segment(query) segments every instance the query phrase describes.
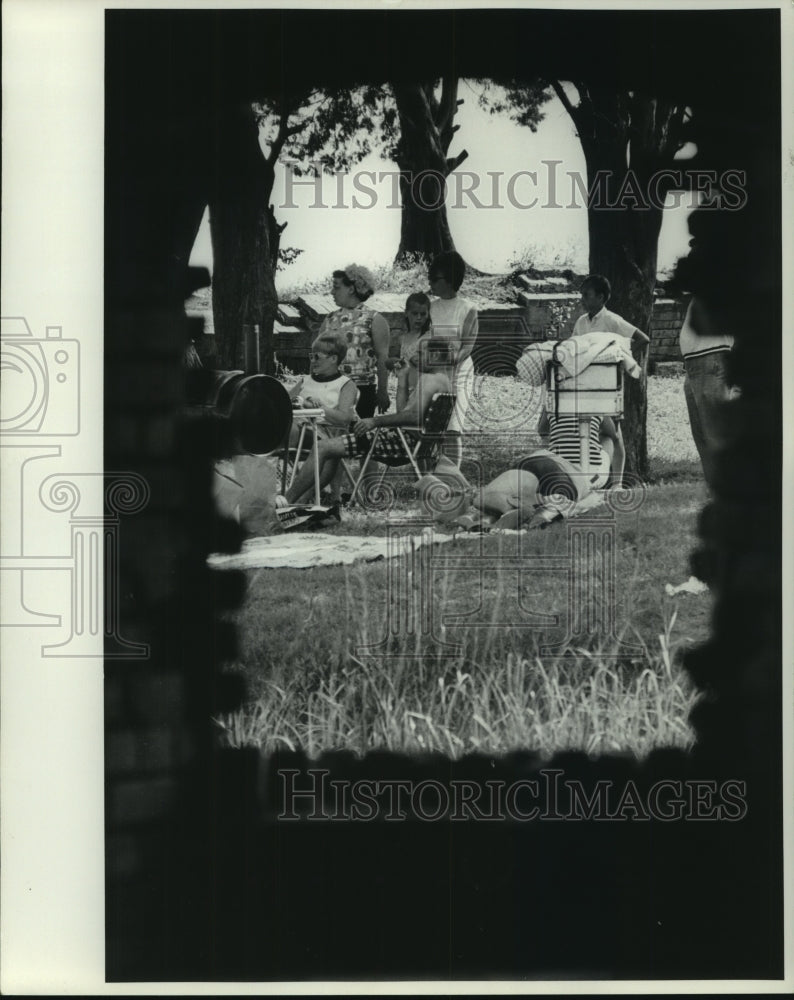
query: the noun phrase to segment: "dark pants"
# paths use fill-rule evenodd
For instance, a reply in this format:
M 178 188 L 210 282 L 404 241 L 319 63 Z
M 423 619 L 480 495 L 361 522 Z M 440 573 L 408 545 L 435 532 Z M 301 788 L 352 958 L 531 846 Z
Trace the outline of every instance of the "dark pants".
M 685 359 L 685 376 L 684 388 L 693 438 L 699 454 L 707 484 L 713 488 L 717 453 L 726 445 L 728 438 L 728 417 L 727 406 L 732 396 L 728 378 L 729 354 L 728 350 Z
M 369 384 L 367 385 L 359 386 L 359 398 L 356 405 L 356 411 L 361 419 L 365 418 L 375 416 L 377 388 L 375 384 Z

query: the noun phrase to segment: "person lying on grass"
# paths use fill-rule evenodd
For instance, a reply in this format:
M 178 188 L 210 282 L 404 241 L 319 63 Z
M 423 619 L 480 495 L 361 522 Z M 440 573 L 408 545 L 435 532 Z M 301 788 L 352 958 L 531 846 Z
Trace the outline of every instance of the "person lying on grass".
M 421 427 L 428 404 L 436 393 L 452 393 L 453 360 L 449 340 L 430 337 L 421 341 L 419 350 L 410 362 L 419 372 L 416 386 L 409 396 L 403 409 L 394 413 L 383 413 L 360 419 L 353 424 L 351 433 L 319 442 L 320 485 L 322 490 L 334 477 L 341 459 L 365 456 L 370 449 L 376 429 L 385 428 L 378 438 L 372 457 L 375 461 L 387 461 L 404 454 L 398 435 L 393 427 Z M 314 484 L 314 461 L 313 457 L 303 465 L 286 497 L 288 504 L 300 503 L 304 498 L 313 496 Z M 410 443 L 415 436 L 405 433 Z
M 571 512 L 595 490 L 603 488 L 609 477 L 614 453 L 615 427 L 610 417 L 592 417 L 590 421 L 589 469 L 580 470 L 580 442 L 578 417 L 564 415 L 556 418 L 551 414 L 553 450 L 537 449 L 479 489 L 473 489 L 452 462 L 445 466 L 443 456 L 433 474 L 424 476 L 417 485 L 420 505 L 424 512 L 437 522 L 466 530 L 517 529 L 524 527 L 542 527 Z

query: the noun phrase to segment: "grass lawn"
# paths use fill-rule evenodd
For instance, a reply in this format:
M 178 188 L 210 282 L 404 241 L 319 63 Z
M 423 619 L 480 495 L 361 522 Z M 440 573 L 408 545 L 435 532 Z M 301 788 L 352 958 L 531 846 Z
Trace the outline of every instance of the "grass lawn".
M 250 702 L 240 711 L 217 720 L 227 742 L 234 746 L 303 749 L 311 756 L 342 747 L 362 754 L 375 747 L 410 752 L 440 751 L 455 757 L 473 751 L 501 754 L 521 747 L 549 753 L 566 747 L 598 752 L 623 749 L 642 756 L 656 746 L 687 746 L 691 738 L 686 720 L 695 696 L 680 663 L 682 651 L 707 637 L 711 607 L 710 594 L 667 597 L 663 586 L 689 577 L 688 555 L 696 543 L 696 519 L 704 498 L 702 482 L 689 460 L 659 460 L 642 504 L 633 512 L 612 515 L 600 508 L 598 525 L 614 533 L 614 574 L 585 545 L 582 558 L 571 561 L 566 523 L 521 535 L 489 536 L 477 541 L 459 539 L 436 547 L 422 584 L 420 567 L 399 559 L 341 567 L 249 571 L 246 601 L 235 617 L 240 639 L 240 661 L 227 667 L 245 674 Z M 359 512 L 346 516 L 338 531 L 360 534 L 384 531 L 383 518 Z M 576 616 L 576 607 L 597 617 L 607 606 L 615 609 L 612 635 Z M 569 611 L 569 597 L 590 580 L 592 590 Z M 417 614 L 413 623 L 405 618 L 409 607 Z M 605 589 L 614 578 L 614 596 Z
M 437 750 L 455 757 L 474 750 L 500 754 L 520 747 L 549 752 L 569 747 L 593 752 L 625 750 L 642 756 L 655 746 L 686 746 L 691 738 L 686 720 L 695 695 L 681 666 L 681 651 L 707 638 L 711 605 L 709 593 L 669 598 L 663 588 L 689 578 L 689 552 L 696 546 L 696 517 L 706 495 L 689 425 L 681 378 L 648 378 L 647 446 L 653 467 L 645 499 L 638 511 L 614 515 L 614 594 L 604 596 L 603 585 L 578 605 L 597 614 L 606 606 L 614 609 L 614 635 L 586 629 L 568 637 L 569 596 L 600 571 L 597 559 L 577 560 L 569 581 L 568 531 L 565 522 L 521 536 L 491 536 L 479 542 L 457 540 L 435 548 L 432 588 L 419 584 L 420 568 L 394 567 L 400 560 L 303 570 L 250 570 L 247 597 L 236 617 L 240 646 L 239 662 L 227 666 L 245 675 L 250 697 L 245 709 L 216 721 L 230 745 L 302 749 L 312 756 L 342 747 L 362 754 L 375 747 L 414 752 Z M 539 445 L 535 432 L 542 398 L 515 377 L 477 379 L 476 396 L 469 410 L 463 471 L 472 484 L 485 483 Z M 405 584 L 397 608 L 423 607 L 431 633 L 394 626 L 387 613 L 396 576 Z M 384 515 L 347 510 L 332 532 L 351 535 L 385 534 Z M 425 285 L 424 267 L 386 270 L 377 277 L 383 290 L 407 292 Z M 516 291 L 495 277 L 469 278 L 465 294 L 514 302 Z M 388 474 L 396 489 L 395 508 L 405 514 L 415 507 L 415 493 Z M 328 290 L 325 277 L 315 287 L 280 291 L 283 302 L 299 292 Z M 544 648 L 567 639 L 566 646 L 552 655 Z M 542 624 L 542 615 L 559 617 L 560 625 Z M 370 647 L 387 638 L 379 651 Z M 447 565 L 456 556 L 463 565 Z

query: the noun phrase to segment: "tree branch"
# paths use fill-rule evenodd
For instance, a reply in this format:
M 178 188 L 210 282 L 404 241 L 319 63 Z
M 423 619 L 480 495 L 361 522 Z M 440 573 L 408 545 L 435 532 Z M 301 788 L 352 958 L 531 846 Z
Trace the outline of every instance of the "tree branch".
M 578 118 L 581 109 L 581 105 L 575 106 L 571 103 L 559 81 L 553 79 L 550 83 L 555 93 L 574 123 L 578 125 Z M 580 93 L 580 102 L 581 100 L 581 91 Z
M 447 175 L 451 173 L 455 170 L 467 159 L 469 154 L 465 149 L 455 157 L 446 159 Z
M 305 114 L 304 119 L 291 126 L 288 124 L 290 116 L 299 109 L 280 107 L 279 112 L 279 125 L 277 134 L 271 145 L 267 160 L 269 166 L 274 169 L 277 161 L 288 138 L 306 129 L 311 120 L 311 116 Z
M 440 135 L 443 136 L 450 127 L 453 119 L 458 107 L 463 103 L 462 99 L 458 100 L 457 96 L 458 82 L 457 77 L 446 76 L 442 78 L 442 88 L 441 99 L 439 107 L 440 113 L 437 125 Z

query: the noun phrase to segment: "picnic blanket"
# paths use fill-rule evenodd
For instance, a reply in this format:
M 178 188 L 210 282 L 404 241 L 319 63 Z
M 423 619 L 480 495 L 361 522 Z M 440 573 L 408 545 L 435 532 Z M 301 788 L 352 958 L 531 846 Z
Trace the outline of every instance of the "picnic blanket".
M 414 547 L 450 541 L 453 536 L 427 530 L 420 534 L 408 535 L 398 544 L 386 537 L 333 535 L 315 532 L 250 538 L 243 543 L 241 552 L 232 554 L 213 554 L 208 557 L 208 565 L 214 569 L 228 569 L 289 568 L 302 569 L 328 565 L 351 564 L 357 561 L 373 561 L 401 555 L 412 542 Z
M 245 541 L 239 554 L 211 554 L 207 561 L 209 568 L 225 570 L 273 569 L 280 568 L 307 569 L 317 566 L 349 565 L 357 561 L 369 562 L 401 556 L 412 546 L 416 548 L 431 544 L 441 544 L 455 540 L 470 540 L 480 536 L 481 532 L 497 534 L 522 534 L 581 514 L 605 503 L 601 493 L 592 493 L 582 500 L 539 509 L 531 519 L 512 521 L 508 515 L 492 524 L 478 524 L 479 518 L 460 518 L 457 524 L 453 521 L 454 533 L 443 533 L 427 528 L 417 535 L 408 533 L 398 540 L 382 536 L 348 536 L 319 533 L 294 533 L 251 538 Z

